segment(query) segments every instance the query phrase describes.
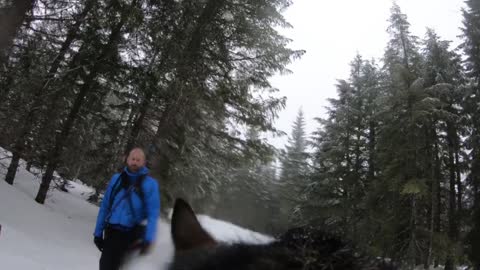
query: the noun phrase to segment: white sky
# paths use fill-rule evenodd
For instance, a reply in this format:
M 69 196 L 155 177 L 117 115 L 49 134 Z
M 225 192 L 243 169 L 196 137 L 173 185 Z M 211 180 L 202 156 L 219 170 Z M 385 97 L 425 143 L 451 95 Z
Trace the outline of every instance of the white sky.
M 307 50 L 304 56 L 287 67 L 294 73 L 271 78 L 272 85 L 280 90 L 280 96 L 287 96 L 287 106 L 280 114 L 276 124 L 277 128 L 290 134 L 292 125 L 300 107 L 302 106 L 306 120 L 306 127 L 309 134 L 318 127 L 314 117 L 323 117 L 325 113 L 324 107 L 329 105 L 326 99 L 336 97 L 336 90 L 335 85 L 338 79 L 347 79 L 350 71 L 349 64 L 357 53 L 361 54 L 364 59 L 381 58 L 389 38 L 386 32 L 390 11 L 393 1 L 389 0 L 332 0 L 328 1 L 316 0 L 293 0 L 293 5 L 283 14 L 294 28 L 281 31 L 284 35 L 292 39 L 291 48 Z M 424 37 L 426 27 L 433 28 L 442 39 L 452 40 L 455 48 L 458 44 L 462 19 L 461 9 L 464 5 L 463 0 L 396 0 L 397 4 L 401 7 L 402 12 L 406 14 L 411 25 L 410 31 L 420 38 Z M 286 136 L 271 141 L 276 147 L 283 147 L 287 140 Z

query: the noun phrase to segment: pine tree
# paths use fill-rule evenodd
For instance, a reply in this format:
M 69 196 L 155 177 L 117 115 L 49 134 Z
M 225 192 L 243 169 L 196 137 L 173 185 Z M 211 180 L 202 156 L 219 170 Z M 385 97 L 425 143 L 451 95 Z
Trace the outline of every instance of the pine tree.
M 35 201 L 41 204 L 44 203 L 54 172 L 57 167 L 59 162 L 59 158 L 63 152 L 63 148 L 71 131 L 75 121 L 84 103 L 86 97 L 91 90 L 100 71 L 106 68 L 101 60 L 110 60 L 115 54 L 115 50 L 118 46 L 122 36 L 122 29 L 127 22 L 130 12 L 136 8 L 138 3 L 134 0 L 130 4 L 120 8 L 118 21 L 113 23 L 110 34 L 107 38 L 107 43 L 102 46 L 98 54 L 95 58 L 95 61 L 88 73 L 83 76 L 83 83 L 78 92 L 71 107 L 66 118 L 62 124 L 60 133 L 57 134 L 54 145 L 47 154 L 47 159 L 46 170 L 42 177 L 42 181 L 38 192 Z
M 285 151 L 281 160 L 281 171 L 280 176 L 281 194 L 283 202 L 281 208 L 283 218 L 289 218 L 282 223 L 287 224 L 294 222 L 298 222 L 302 218 L 297 215 L 299 212 L 294 210 L 298 205 L 305 200 L 303 191 L 306 189 L 309 166 L 308 164 L 307 141 L 305 126 L 305 119 L 302 109 L 299 109 L 296 119 L 293 124 L 291 134 L 285 147 Z
M 14 184 L 13 183 L 18 166 L 19 160 L 24 153 L 24 148 L 27 144 L 26 140 L 28 134 L 32 131 L 33 126 L 37 119 L 33 116 L 38 112 L 38 107 L 44 102 L 43 97 L 47 91 L 51 80 L 53 80 L 59 69 L 61 64 L 72 44 L 79 35 L 78 31 L 85 18 L 93 7 L 93 0 L 87 0 L 83 9 L 75 18 L 75 23 L 69 28 L 66 39 L 62 44 L 55 58 L 41 82 L 36 85 L 31 90 L 33 93 L 33 102 L 30 103 L 20 121 L 22 125 L 18 130 L 15 138 L 15 143 L 12 150 L 12 159 L 8 168 L 8 171 L 5 177 L 5 181 L 10 184 Z
M 469 247 L 468 251 L 469 257 L 476 269 L 480 269 L 480 257 L 477 252 L 480 247 L 478 239 L 480 239 L 480 181 L 479 177 L 480 169 L 480 132 L 479 111 L 478 107 L 480 90 L 480 49 L 479 45 L 480 39 L 480 6 L 478 1 L 466 0 L 467 8 L 463 10 L 463 42 L 461 46 L 466 57 L 466 69 L 468 80 L 466 87 L 469 93 L 465 101 L 465 109 L 470 116 L 472 130 L 467 142 L 471 151 L 469 157 L 471 171 L 469 177 L 471 187 L 473 191 L 474 202 L 471 216 L 473 221 L 472 228 L 468 236 L 468 241 Z
M 278 34 L 273 28 L 273 24 L 286 25 L 279 11 L 289 5 L 288 1 L 281 1 L 276 3 L 252 1 L 245 3 L 208 1 L 192 8 L 190 12 L 197 13 L 198 19 L 194 20 L 180 17 L 179 25 L 189 31 L 181 33 L 178 54 L 172 67 L 175 73 L 171 74 L 171 80 L 166 82 L 165 92 L 168 99 L 158 119 L 158 128 L 152 143 L 155 147 L 155 155 L 158 166 L 156 170 L 161 183 L 172 186 L 178 181 L 173 181 L 173 172 L 186 165 L 182 159 L 182 153 L 191 153 L 190 149 L 194 148 L 198 145 L 207 143 L 212 135 L 227 145 L 245 144 L 245 140 L 238 136 L 233 136 L 224 130 L 240 125 L 257 127 L 262 131 L 276 131 L 271 122 L 279 109 L 283 108 L 285 100 L 273 97 L 269 93 L 277 91 L 270 86 L 268 78 L 276 72 L 284 70 L 286 64 L 303 53 L 286 48 L 288 40 Z M 264 13 L 248 12 L 258 8 L 269 10 Z M 228 6 L 230 13 L 224 14 L 222 10 Z M 193 119 L 191 115 L 199 115 Z M 249 44 L 247 49 L 243 44 Z M 259 55 L 253 58 L 249 55 Z M 257 96 L 268 97 L 263 99 Z
M 243 150 L 241 161 L 233 166 L 228 172 L 229 175 L 224 175 L 226 181 L 222 181 L 218 190 L 217 195 L 218 201 L 214 211 L 215 215 L 224 217 L 228 220 L 246 227 L 259 231 L 271 234 L 278 230 L 279 224 L 274 223 L 278 218 L 275 211 L 278 206 L 278 198 L 274 195 L 276 180 L 276 172 L 272 164 L 274 153 L 271 148 L 268 152 L 256 148 L 248 147 Z M 246 134 L 247 142 L 252 145 L 257 144 L 262 140 L 260 132 L 254 128 L 249 128 Z M 250 209 L 255 209 L 255 211 L 250 211 Z M 241 208 L 236 206 L 241 205 Z
M 301 108 L 298 112 L 296 119 L 293 124 L 291 136 L 290 136 L 288 141 L 288 145 L 286 145 L 286 156 L 282 163 L 282 168 L 281 179 L 288 181 L 294 181 L 303 178 L 307 172 L 306 156 L 307 145 L 307 141 L 305 127 L 305 121 L 303 111 Z
M 431 179 L 431 191 L 430 216 L 427 223 L 430 229 L 429 251 L 426 256 L 427 260 L 425 264 L 431 265 L 432 249 L 434 235 L 440 232 L 440 225 L 435 223 L 435 216 L 441 215 L 437 200 L 439 196 L 439 174 L 435 169 L 434 161 L 439 156 L 445 162 L 443 175 L 448 175 L 449 192 L 448 197 L 448 237 L 452 247 L 458 240 L 459 226 L 461 222 L 462 196 L 463 186 L 461 179 L 462 168 L 461 159 L 465 154 L 462 149 L 461 134 L 465 134 L 466 130 L 461 126 L 462 112 L 456 104 L 462 104 L 462 86 L 464 82 L 461 64 L 460 56 L 449 49 L 449 42 L 441 40 L 432 29 L 428 29 L 425 40 L 424 55 L 425 60 L 424 71 L 425 84 L 431 96 L 440 102 L 432 116 L 431 128 L 428 132 L 430 139 L 426 140 L 428 154 L 425 161 L 427 165 L 426 170 L 427 179 Z M 453 269 L 453 249 L 447 257 L 446 268 Z
M 54 171 L 68 178 L 79 177 L 101 191 L 113 170 L 122 162 L 121 155 L 132 145 L 142 145 L 151 155 L 152 174 L 160 180 L 166 202 L 182 190 L 196 198 L 214 198 L 220 184 L 228 179 L 229 168 L 257 156 L 269 155 L 271 148 L 264 140 L 248 141 L 238 130 L 238 126 L 248 126 L 264 132 L 279 133 L 272 125 L 279 110 L 285 106 L 285 99 L 276 97 L 268 79 L 273 75 L 286 70 L 286 65 L 304 52 L 288 48 L 289 40 L 278 33 L 277 26 L 289 27 L 281 12 L 290 5 L 290 1 L 193 1 L 105 1 L 79 0 L 67 1 L 39 2 L 32 10 L 28 28 L 17 30 L 7 67 L 0 70 L 0 95 L 8 97 L 0 100 L 0 127 L 5 135 L 0 138 L 1 146 L 11 151 L 14 156 L 7 178 L 13 180 L 20 158 L 27 160 L 28 164 L 46 170 L 37 201 L 43 201 Z
M 391 206 L 391 213 L 394 217 L 393 222 L 390 224 L 395 232 L 395 248 L 408 263 L 409 268 L 413 268 L 419 252 L 418 247 L 423 240 L 417 233 L 421 224 L 418 214 L 424 193 L 425 182 L 423 167 L 426 165 L 421 163 L 423 153 L 418 150 L 424 145 L 425 135 L 424 129 L 428 127 L 429 117 L 436 104 L 428 97 L 423 80 L 420 76 L 422 65 L 422 60 L 418 47 L 418 38 L 410 34 L 408 21 L 406 15 L 402 13 L 398 5 L 394 4 L 391 12 L 389 32 L 391 38 L 384 56 L 385 70 L 388 75 L 387 90 L 382 122 L 386 124 L 380 129 L 379 146 L 379 159 L 383 168 L 382 177 L 383 181 L 389 180 L 390 201 L 386 203 Z
M 371 240 L 376 229 L 374 224 L 364 214 L 369 212 L 367 205 L 369 196 L 378 172 L 376 157 L 376 134 L 378 130 L 377 112 L 379 100 L 381 100 L 380 78 L 378 69 L 372 61 L 364 61 L 358 54 L 351 63 L 351 73 L 349 81 L 341 80 L 337 85 L 338 99 L 330 99 L 330 105 L 328 119 L 318 119 L 320 127 L 314 134 L 313 170 L 310 176 L 311 183 L 307 193 L 308 200 L 302 207 L 302 212 L 311 217 L 310 223 L 316 224 L 341 234 L 360 243 Z
M 403 13 L 398 5 L 394 3 L 391 9 L 391 14 L 389 20 L 390 25 L 387 30 L 390 36 L 390 39 L 384 55 L 385 68 L 389 74 L 392 80 L 400 86 L 405 87 L 409 87 L 418 76 L 420 72 L 421 64 L 422 60 L 418 50 L 418 37 L 412 35 L 409 29 L 410 27 L 406 14 Z

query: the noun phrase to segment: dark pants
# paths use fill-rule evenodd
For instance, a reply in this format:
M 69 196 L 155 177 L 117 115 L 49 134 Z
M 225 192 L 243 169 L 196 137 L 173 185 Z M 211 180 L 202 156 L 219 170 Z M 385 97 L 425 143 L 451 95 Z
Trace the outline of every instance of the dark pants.
M 100 270 L 118 270 L 123 263 L 126 256 L 132 247 L 134 243 L 138 238 L 138 234 L 135 230 L 129 231 L 124 231 L 112 228 L 107 228 L 105 231 L 105 237 L 103 249 L 100 260 Z

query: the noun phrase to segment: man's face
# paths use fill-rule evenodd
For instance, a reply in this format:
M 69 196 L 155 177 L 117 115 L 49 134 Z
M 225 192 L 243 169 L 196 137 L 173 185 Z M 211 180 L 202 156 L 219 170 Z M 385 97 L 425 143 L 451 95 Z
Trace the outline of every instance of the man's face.
M 127 166 L 129 170 L 129 171 L 134 172 L 138 172 L 138 171 L 141 167 L 145 166 L 145 156 L 142 150 L 140 149 L 133 149 L 129 154 L 128 158 L 127 159 Z

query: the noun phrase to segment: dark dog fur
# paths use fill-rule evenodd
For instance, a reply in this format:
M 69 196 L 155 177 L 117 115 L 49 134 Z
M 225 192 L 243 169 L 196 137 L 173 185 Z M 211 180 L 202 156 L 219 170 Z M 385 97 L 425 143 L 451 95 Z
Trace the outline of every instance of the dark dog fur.
M 171 232 L 175 248 L 175 256 L 169 270 L 275 270 L 292 270 L 323 269 L 327 270 L 386 269 L 355 254 L 351 247 L 340 240 L 336 237 L 312 228 L 302 228 L 290 230 L 277 241 L 270 244 L 255 245 L 249 244 L 240 244 L 228 245 L 218 243 L 202 228 L 190 206 L 183 200 L 177 199 L 173 211 Z

